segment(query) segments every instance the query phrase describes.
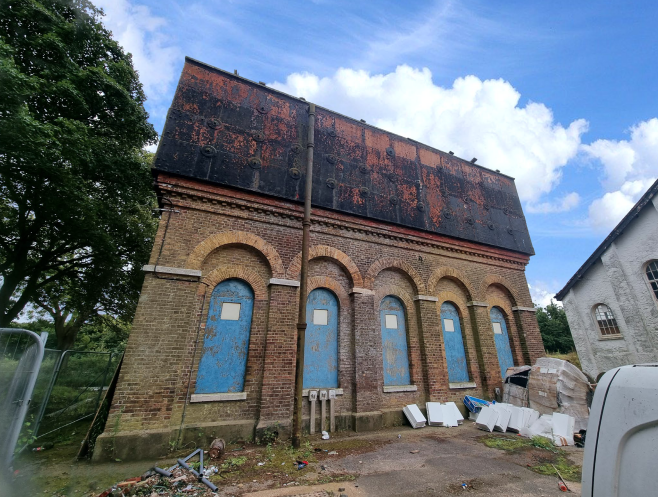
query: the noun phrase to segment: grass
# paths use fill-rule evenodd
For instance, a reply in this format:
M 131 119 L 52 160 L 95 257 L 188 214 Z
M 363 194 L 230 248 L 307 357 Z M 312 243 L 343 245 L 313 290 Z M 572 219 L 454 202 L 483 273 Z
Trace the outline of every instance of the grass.
M 484 438 L 483 442 L 487 447 L 510 451 L 522 450 L 533 447 L 547 450 L 553 452 L 557 452 L 558 450 L 549 439 L 539 436 L 535 436 L 530 439 L 522 437 L 510 438 L 504 438 L 497 436 L 489 436 Z
M 566 354 L 560 353 L 547 353 L 546 356 L 552 358 L 562 359 L 571 363 L 577 367 L 582 370 L 581 364 L 578 357 L 577 352 L 574 350 Z
M 528 465 L 529 469 L 540 474 L 557 476 L 553 465 L 555 466 L 563 478 L 569 481 L 580 482 L 582 468 L 574 464 L 568 459 L 565 451 L 554 446 L 551 440 L 544 437 L 536 436 L 530 439 L 522 437 L 511 438 L 507 437 L 492 435 L 488 435 L 479 439 L 488 447 L 511 452 L 519 452 L 529 450 L 538 449 L 546 452 L 545 456 L 539 457 L 539 464 L 533 465 Z

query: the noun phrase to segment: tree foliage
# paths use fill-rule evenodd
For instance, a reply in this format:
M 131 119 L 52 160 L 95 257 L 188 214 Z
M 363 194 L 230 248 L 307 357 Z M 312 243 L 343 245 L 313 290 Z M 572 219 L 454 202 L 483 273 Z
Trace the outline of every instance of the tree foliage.
M 564 309 L 551 302 L 546 308 L 538 308 L 536 315 L 541 335 L 546 351 L 550 353 L 568 353 L 574 350 L 574 343 Z
M 58 319 L 72 326 L 72 335 L 89 319 L 101 312 L 123 317 L 133 311 L 140 282 L 140 267 L 148 257 L 155 226 L 151 213 L 153 202 L 148 156 L 142 149 L 157 138 L 144 107 L 145 96 L 129 55 L 125 54 L 100 22 L 101 12 L 86 0 L 3 0 L 0 4 L 0 186 L 0 326 L 7 326 L 32 301 L 46 308 L 58 328 Z M 60 348 L 72 346 L 75 336 L 57 336 Z

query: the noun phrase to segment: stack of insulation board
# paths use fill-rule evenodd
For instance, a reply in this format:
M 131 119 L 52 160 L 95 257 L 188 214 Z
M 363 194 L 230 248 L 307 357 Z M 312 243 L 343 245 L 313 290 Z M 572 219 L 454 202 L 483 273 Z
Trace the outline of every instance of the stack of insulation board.
M 503 403 L 497 403 L 482 408 L 475 423 L 477 428 L 488 431 L 513 432 L 529 438 L 536 436 L 543 436 L 552 440 L 555 446 L 573 445 L 574 417 L 556 412 L 551 415 L 541 415 L 533 409 L 524 407 L 523 408 Z
M 427 421 L 420 410 L 416 404 L 408 405 L 403 408 L 403 412 L 414 429 L 424 427 Z
M 439 402 L 427 402 L 426 405 L 427 410 L 428 424 L 432 426 L 455 427 L 463 423 L 464 418 L 454 402 L 449 402 L 442 404 Z

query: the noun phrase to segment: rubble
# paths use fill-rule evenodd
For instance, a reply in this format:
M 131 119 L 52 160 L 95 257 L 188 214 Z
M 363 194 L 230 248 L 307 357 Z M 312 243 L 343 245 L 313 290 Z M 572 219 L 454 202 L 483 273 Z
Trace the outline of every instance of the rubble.
M 509 368 L 506 373 L 506 378 L 503 390 L 503 402 L 520 407 L 529 407 L 542 414 L 552 414 L 556 412 L 568 415 L 575 419 L 575 430 L 586 429 L 589 415 L 588 398 L 591 394 L 592 388 L 584 374 L 575 366 L 567 361 L 547 357 L 538 359 L 532 369 L 528 366 Z

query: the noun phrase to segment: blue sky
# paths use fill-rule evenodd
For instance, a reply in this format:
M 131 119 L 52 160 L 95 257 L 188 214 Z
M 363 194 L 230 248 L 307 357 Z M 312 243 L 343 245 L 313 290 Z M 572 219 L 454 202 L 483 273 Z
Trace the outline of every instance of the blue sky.
M 515 176 L 536 253 L 526 270 L 534 300 L 543 305 L 560 289 L 658 175 L 658 32 L 655 28 L 658 6 L 655 2 L 491 1 L 391 1 L 363 2 L 334 0 L 258 2 L 252 1 L 97 0 L 106 11 L 105 24 L 133 57 L 148 97 L 147 107 L 156 130 L 161 131 L 185 55 L 273 86 L 335 110 L 467 158 L 478 157 L 478 163 Z

